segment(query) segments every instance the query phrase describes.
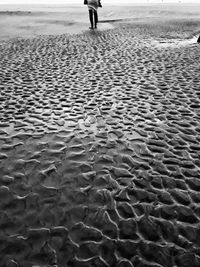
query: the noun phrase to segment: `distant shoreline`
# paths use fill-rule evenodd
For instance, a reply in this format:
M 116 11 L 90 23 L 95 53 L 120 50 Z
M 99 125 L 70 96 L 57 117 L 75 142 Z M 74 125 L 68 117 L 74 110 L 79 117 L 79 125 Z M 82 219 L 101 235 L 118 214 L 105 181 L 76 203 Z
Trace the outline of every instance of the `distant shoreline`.
M 141 2 L 139 3 L 128 3 L 124 4 L 116 3 L 114 4 L 104 3 L 104 6 L 181 6 L 200 6 L 200 3 L 190 2 L 192 3 L 185 3 L 181 2 L 177 3 L 166 2 L 153 3 Z M 54 4 L 37 4 L 31 3 L 33 4 L 4 4 L 0 3 L 0 7 L 7 6 L 40 6 L 49 7 L 47 6 L 55 7 L 72 6 L 76 6 L 80 7 L 85 5 L 78 3 Z
M 19 11 L 23 11 L 27 12 L 34 11 L 42 11 L 43 8 L 46 11 L 54 12 L 56 11 L 51 9 L 56 9 L 57 12 L 64 12 L 68 10 L 70 8 L 80 8 L 84 9 L 86 7 L 82 4 L 76 4 L 78 3 L 69 4 L 17 4 L 1 4 L 0 2 L 0 12 L 9 11 L 15 11 L 13 12 Z M 106 8 L 118 7 L 122 6 L 123 8 L 128 7 L 156 7 L 160 8 L 165 7 L 163 8 L 170 7 L 168 8 L 173 7 L 181 8 L 188 7 L 196 7 L 200 8 L 200 3 L 196 3 L 192 2 L 194 3 L 139 3 L 123 4 L 125 5 L 120 4 L 116 4 L 112 5 L 105 3 L 104 6 L 104 10 L 108 9 Z

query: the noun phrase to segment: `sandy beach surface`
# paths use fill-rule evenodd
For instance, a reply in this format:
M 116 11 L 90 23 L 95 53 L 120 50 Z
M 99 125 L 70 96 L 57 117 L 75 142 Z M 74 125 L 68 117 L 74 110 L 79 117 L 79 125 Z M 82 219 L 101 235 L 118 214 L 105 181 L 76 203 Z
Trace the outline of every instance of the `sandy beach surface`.
M 2 9 L 0 13 L 1 36 L 0 53 L 0 267 L 7 267 L 165 267 L 200 267 L 200 81 L 199 76 L 200 46 L 195 42 L 200 31 L 199 6 L 160 6 L 126 7 L 105 7 L 100 12 L 100 21 L 98 30 L 89 31 L 87 12 L 84 8 L 72 8 L 68 19 L 63 12 L 45 10 Z

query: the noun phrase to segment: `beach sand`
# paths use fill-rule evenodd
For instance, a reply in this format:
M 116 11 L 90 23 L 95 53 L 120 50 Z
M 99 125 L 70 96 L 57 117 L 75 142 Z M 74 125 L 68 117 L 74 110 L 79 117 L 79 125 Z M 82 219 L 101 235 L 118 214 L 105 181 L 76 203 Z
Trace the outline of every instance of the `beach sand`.
M 89 31 L 87 20 L 83 26 L 87 29 L 78 34 L 71 34 L 66 28 L 66 33 L 36 36 L 29 31 L 32 38 L 27 38 L 21 33 L 13 40 L 13 31 L 1 36 L 0 55 L 0 267 L 45 267 L 49 266 L 70 267 L 108 266 L 115 267 L 176 267 L 200 266 L 199 234 L 200 218 L 200 89 L 199 71 L 200 47 L 195 41 L 200 25 L 195 7 L 179 8 L 180 14 L 170 7 L 146 7 L 126 8 L 120 13 L 103 10 L 99 30 Z M 1 17 L 6 16 L 13 16 L 6 10 Z M 23 20 L 25 14 L 20 13 Z

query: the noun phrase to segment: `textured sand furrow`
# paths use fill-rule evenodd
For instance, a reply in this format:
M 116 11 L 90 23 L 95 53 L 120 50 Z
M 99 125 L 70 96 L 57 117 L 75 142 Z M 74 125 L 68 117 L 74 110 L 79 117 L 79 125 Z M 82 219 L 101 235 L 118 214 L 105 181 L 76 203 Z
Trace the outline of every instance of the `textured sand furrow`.
M 199 124 L 200 120 L 199 81 L 199 46 L 159 46 L 153 40 L 157 27 L 149 33 L 146 25 L 121 24 L 115 29 L 104 31 L 87 32 L 69 37 L 65 35 L 16 40 L 1 46 L 0 73 L 0 211 L 1 266 L 82 266 L 164 266 L 200 266 L 199 240 L 199 202 L 200 149 Z

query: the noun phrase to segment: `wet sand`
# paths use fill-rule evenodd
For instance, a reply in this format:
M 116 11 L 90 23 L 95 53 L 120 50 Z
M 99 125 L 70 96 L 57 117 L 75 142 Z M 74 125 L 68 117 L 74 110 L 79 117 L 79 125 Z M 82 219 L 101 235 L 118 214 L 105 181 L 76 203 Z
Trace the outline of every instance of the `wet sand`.
M 83 5 L 24 5 L 0 5 L 0 43 L 13 39 L 30 38 L 47 35 L 74 34 L 82 33 L 89 28 L 89 23 L 87 7 Z M 136 23 L 150 24 L 154 23 L 158 26 L 161 21 L 163 24 L 166 20 L 166 28 L 164 32 L 169 33 L 176 29 L 176 34 L 184 35 L 189 33 L 194 35 L 194 32 L 199 33 L 199 5 L 167 5 L 163 4 L 147 5 L 132 5 L 123 7 L 121 6 L 110 6 L 105 3 L 104 8 L 98 10 L 100 23 L 98 29 L 101 30 L 111 29 L 118 23 L 128 22 L 134 25 Z M 173 21 L 173 25 L 167 25 Z M 185 36 L 181 36 L 181 38 L 185 38 Z
M 168 20 L 168 23 L 136 23 L 125 22 L 115 23 L 113 29 L 89 31 L 73 35 L 42 36 L 30 39 L 16 39 L 7 41 L 0 45 L 0 258 L 1 266 L 30 267 L 36 266 L 83 267 L 95 266 L 130 267 L 148 266 L 155 267 L 177 267 L 200 266 L 199 234 L 200 216 L 199 206 L 200 202 L 200 91 L 199 68 L 200 46 L 191 40 L 200 22 L 188 25 L 184 20 L 177 22 Z

